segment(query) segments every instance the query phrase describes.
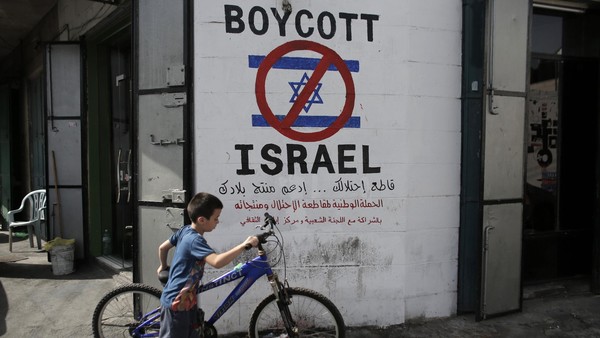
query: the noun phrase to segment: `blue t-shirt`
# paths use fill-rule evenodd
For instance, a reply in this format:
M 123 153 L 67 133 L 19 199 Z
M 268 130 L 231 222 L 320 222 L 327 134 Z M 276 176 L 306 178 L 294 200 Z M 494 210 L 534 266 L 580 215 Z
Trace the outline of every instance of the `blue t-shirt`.
M 198 286 L 203 274 L 205 262 L 204 258 L 215 251 L 208 244 L 203 236 L 194 230 L 190 225 L 186 225 L 171 236 L 169 240 L 176 248 L 175 253 L 171 262 L 169 274 L 169 279 L 163 290 L 161 298 L 161 304 L 175 311 L 187 311 L 196 307 L 196 295 Z

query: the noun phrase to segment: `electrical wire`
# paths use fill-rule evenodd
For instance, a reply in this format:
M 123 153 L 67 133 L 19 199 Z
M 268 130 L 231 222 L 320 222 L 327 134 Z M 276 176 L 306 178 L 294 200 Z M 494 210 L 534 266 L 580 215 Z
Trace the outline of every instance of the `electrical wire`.
M 276 223 L 273 224 L 273 225 L 279 234 L 279 236 L 274 236 L 280 244 L 281 250 L 280 256 L 279 260 L 283 259 L 283 266 L 284 264 L 283 273 L 283 280 L 287 282 L 287 265 L 285 256 L 284 241 L 283 235 Z

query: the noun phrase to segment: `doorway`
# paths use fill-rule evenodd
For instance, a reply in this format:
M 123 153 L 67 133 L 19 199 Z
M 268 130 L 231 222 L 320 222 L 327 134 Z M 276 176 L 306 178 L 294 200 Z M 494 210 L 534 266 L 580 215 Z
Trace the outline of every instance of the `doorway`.
M 119 270 L 132 268 L 132 258 L 133 190 L 131 181 L 133 166 L 132 141 L 133 143 L 131 76 L 131 20 L 127 10 L 100 26 L 86 36 L 86 57 L 88 128 L 88 178 L 89 212 L 88 216 L 90 245 L 90 253 L 101 262 L 110 267 Z
M 109 230 L 112 246 L 106 248 L 103 241 L 104 256 L 116 256 L 121 262 L 122 267 L 126 268 L 131 267 L 132 249 L 133 210 L 132 185 L 132 136 L 133 132 L 132 125 L 131 40 L 130 30 L 125 30 L 109 43 L 110 64 L 111 122 L 111 148 L 113 173 L 112 177 L 113 201 L 113 219 L 112 226 Z
M 595 38 L 588 35 L 580 22 L 592 22 L 591 17 L 578 14 L 534 10 L 532 26 L 532 52 L 530 60 L 530 87 L 528 92 L 527 127 L 527 161 L 524 216 L 523 279 L 525 285 L 579 277 L 589 279 L 594 262 L 593 247 L 597 193 L 598 125 L 600 81 L 599 55 L 584 46 L 593 43 Z

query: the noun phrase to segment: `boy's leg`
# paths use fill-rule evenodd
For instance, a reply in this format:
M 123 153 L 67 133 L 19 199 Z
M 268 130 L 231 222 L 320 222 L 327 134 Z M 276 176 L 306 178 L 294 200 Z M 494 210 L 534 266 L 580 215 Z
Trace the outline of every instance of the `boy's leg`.
M 198 332 L 192 328 L 196 323 L 196 311 L 173 311 L 169 308 L 161 307 L 161 316 L 160 333 L 159 337 L 164 338 L 173 338 L 186 337 L 195 338 L 199 337 Z

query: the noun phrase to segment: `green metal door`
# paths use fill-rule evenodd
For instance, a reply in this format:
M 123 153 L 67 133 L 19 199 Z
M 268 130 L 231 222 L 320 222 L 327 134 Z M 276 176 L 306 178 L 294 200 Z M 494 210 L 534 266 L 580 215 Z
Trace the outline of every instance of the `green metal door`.
M 10 134 L 10 92 L 9 88 L 4 87 L 0 89 L 0 221 L 4 229 L 7 225 L 7 214 L 11 207 L 11 169 Z

